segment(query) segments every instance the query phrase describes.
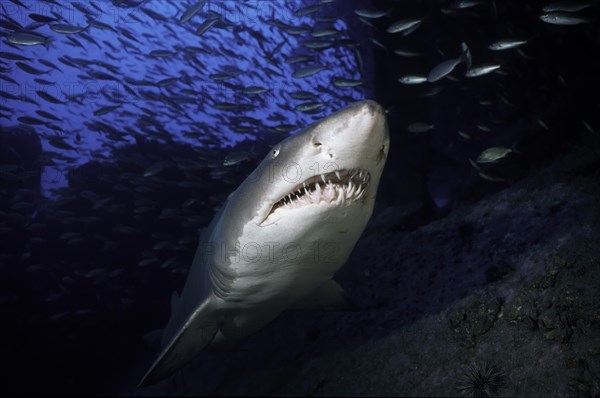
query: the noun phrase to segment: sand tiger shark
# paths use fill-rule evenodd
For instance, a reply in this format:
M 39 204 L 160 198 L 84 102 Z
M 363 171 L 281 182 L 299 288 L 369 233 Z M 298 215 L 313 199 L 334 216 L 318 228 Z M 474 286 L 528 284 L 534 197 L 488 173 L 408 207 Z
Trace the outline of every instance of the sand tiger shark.
M 378 185 L 389 150 L 389 137 L 385 110 L 374 101 L 364 100 L 346 107 L 292 135 L 273 147 L 262 162 L 230 196 L 201 235 L 198 247 L 180 298 L 176 304 L 163 335 L 163 350 L 140 382 L 140 386 L 153 384 L 173 374 L 206 348 L 226 348 L 264 327 L 287 308 L 345 310 L 349 302 L 342 287 L 333 280 L 334 273 L 346 262 L 372 214 Z

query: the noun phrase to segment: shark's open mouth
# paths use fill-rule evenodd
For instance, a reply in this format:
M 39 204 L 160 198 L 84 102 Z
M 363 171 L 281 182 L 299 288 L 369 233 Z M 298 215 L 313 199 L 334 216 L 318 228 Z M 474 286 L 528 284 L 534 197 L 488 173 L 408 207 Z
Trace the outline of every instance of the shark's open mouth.
M 370 180 L 370 175 L 368 171 L 356 169 L 350 170 L 339 170 L 314 176 L 306 180 L 297 186 L 288 194 L 274 204 L 270 210 L 269 215 L 277 209 L 281 207 L 298 207 L 311 204 L 326 203 L 332 203 L 341 204 L 348 201 L 357 201 L 363 198 Z

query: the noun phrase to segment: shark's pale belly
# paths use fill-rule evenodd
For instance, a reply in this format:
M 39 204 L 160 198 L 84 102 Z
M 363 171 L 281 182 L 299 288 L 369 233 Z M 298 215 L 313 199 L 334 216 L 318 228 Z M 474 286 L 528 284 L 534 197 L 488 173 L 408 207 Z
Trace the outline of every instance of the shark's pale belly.
M 219 306 L 223 312 L 223 322 L 220 330 L 227 339 L 239 339 L 255 332 L 268 324 L 283 311 L 297 304 L 323 284 L 332 279 L 336 271 L 346 262 L 370 215 L 371 209 L 356 205 L 341 204 L 337 212 L 328 211 L 324 217 L 318 213 L 333 205 L 314 205 L 323 206 L 314 216 L 317 227 L 302 231 L 292 230 L 270 236 L 263 232 L 261 241 L 250 239 L 240 239 L 237 244 L 238 250 L 226 260 L 227 265 L 219 265 L 228 269 L 224 274 L 234 275 L 228 288 L 219 301 Z M 244 236 L 250 237 L 259 235 L 251 229 L 259 227 L 249 227 Z
M 238 339 L 255 332 L 268 324 L 283 311 L 291 307 L 304 297 L 331 278 L 331 274 L 320 277 L 311 276 L 311 278 L 291 272 L 276 273 L 269 281 L 256 281 L 254 277 L 240 278 L 232 287 L 231 295 L 220 300 L 219 307 L 223 308 L 224 317 L 220 331 L 228 338 Z M 302 264 L 300 267 L 314 265 L 312 264 Z

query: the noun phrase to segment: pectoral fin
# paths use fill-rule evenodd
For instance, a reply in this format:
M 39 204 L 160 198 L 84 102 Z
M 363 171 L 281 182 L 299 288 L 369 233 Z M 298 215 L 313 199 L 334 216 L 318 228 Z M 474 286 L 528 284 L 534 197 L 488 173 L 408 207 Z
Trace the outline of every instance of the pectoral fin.
M 210 295 L 192 314 L 171 340 L 166 346 L 139 384 L 139 387 L 141 387 L 153 384 L 169 376 L 189 362 L 201 351 L 210 344 L 217 332 L 220 326 L 211 309 L 212 295 Z
M 333 280 L 329 280 L 329 281 L 321 285 L 291 307 L 290 309 L 328 310 L 333 311 L 353 311 L 358 309 L 358 306 L 352 302 L 341 286 Z

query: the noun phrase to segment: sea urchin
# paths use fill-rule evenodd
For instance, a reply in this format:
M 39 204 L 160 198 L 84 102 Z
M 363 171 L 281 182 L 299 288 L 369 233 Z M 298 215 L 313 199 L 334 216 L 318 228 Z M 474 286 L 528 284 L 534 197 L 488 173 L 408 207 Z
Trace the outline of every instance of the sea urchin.
M 457 385 L 463 397 L 497 397 L 500 391 L 506 383 L 506 378 L 503 372 L 496 366 L 488 362 L 481 363 L 476 363 L 468 367 Z

